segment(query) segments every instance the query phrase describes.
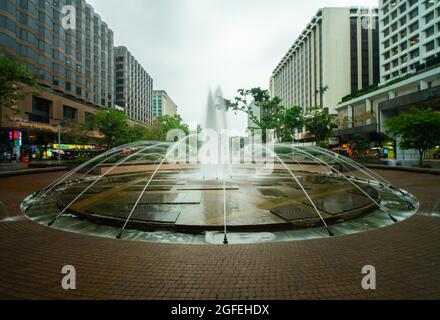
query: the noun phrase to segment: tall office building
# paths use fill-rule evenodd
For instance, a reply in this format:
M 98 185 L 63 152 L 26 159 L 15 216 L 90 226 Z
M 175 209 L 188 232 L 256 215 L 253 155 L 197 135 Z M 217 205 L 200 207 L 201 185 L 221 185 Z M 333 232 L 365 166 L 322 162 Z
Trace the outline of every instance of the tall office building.
M 384 83 L 397 78 L 405 76 L 417 70 L 419 66 L 428 62 L 438 54 L 440 50 L 440 1 L 434 0 L 380 0 L 380 27 L 381 31 L 380 35 L 381 51 L 381 82 Z
M 153 80 L 147 72 L 127 49 L 126 47 L 121 46 L 114 49 L 115 63 L 115 85 L 116 97 L 115 104 L 124 109 L 128 117 L 132 120 L 143 124 L 152 125 L 153 113 L 152 101 L 153 97 Z
M 47 148 L 48 144 L 53 143 L 58 131 L 57 126 L 65 119 L 71 119 L 84 123 L 91 114 L 101 109 L 102 106 L 114 107 L 113 55 L 114 39 L 113 33 L 89 4 L 82 0 L 58 0 L 54 1 L 34 0 L 22 0 L 18 1 L 0 0 L 0 49 L 3 54 L 20 57 L 29 67 L 30 71 L 36 74 L 43 91 L 37 95 L 31 95 L 18 103 L 19 114 L 10 111 L 1 121 L 1 145 L 20 144 L 20 149 L 30 149 Z M 76 8 L 76 29 L 64 29 L 62 22 L 65 17 L 62 10 L 67 4 Z M 13 136 L 21 136 L 20 141 L 10 141 Z
M 154 90 L 153 93 L 153 113 L 155 117 L 162 116 L 166 115 L 173 116 L 177 114 L 177 106 L 174 102 L 168 95 L 166 91 L 162 90 Z
M 280 97 L 286 107 L 297 105 L 307 108 L 318 106 L 328 108 L 331 114 L 335 112 L 334 108 L 343 97 L 351 93 L 373 85 L 379 82 L 379 35 L 377 25 L 378 9 L 357 8 L 326 8 L 319 10 L 275 69 L 270 80 L 270 89 L 272 96 Z
M 432 108 L 440 111 L 440 2 L 436 0 L 382 0 L 380 4 L 380 48 L 381 70 L 381 84 L 361 96 L 355 96 L 345 100 L 336 107 L 338 114 L 338 129 L 336 133 L 342 143 L 349 143 L 354 133 L 360 135 L 368 142 L 375 152 L 379 152 L 379 157 L 402 160 L 418 160 L 420 153 L 416 150 L 400 150 L 400 138 L 389 133 L 386 126 L 386 121 L 413 108 Z

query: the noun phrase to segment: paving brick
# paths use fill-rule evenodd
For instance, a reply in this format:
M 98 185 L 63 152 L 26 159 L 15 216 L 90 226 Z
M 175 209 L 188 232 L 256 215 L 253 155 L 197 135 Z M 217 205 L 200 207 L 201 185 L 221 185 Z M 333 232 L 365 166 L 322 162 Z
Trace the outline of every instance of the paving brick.
M 378 230 L 342 237 L 295 242 L 229 246 L 185 245 L 160 244 L 114 240 L 69 233 L 45 227 L 29 221 L 0 222 L 0 298 L 10 299 L 220 299 L 403 299 L 440 298 L 440 219 L 422 214 L 432 212 L 435 203 L 440 197 L 440 176 L 389 171 L 378 171 L 388 180 L 414 194 L 422 202 L 419 214 L 401 223 Z M 28 195 L 44 187 L 63 173 L 0 178 L 0 201 L 6 204 L 9 210 L 18 214 L 20 202 Z M 77 268 L 78 288 L 74 291 L 64 291 L 61 287 L 61 267 L 70 263 Z M 368 264 L 374 265 L 378 273 L 378 290 L 366 291 L 361 288 L 361 268 Z

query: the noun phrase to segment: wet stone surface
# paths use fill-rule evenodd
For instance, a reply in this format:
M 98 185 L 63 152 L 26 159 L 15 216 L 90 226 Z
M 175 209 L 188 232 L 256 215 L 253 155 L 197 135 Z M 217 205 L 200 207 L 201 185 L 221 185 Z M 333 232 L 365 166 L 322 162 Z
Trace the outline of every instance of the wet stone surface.
M 54 208 L 50 210 L 42 203 L 35 203 L 29 214 L 38 216 L 40 206 L 46 208 L 45 217 L 55 216 L 64 209 L 71 215 L 64 218 L 75 219 L 75 215 L 81 218 L 81 225 L 88 221 L 98 225 L 108 226 L 121 225 L 127 222 L 127 227 L 141 231 L 158 227 L 168 229 L 172 232 L 191 229 L 194 233 L 203 233 L 209 230 L 223 230 L 225 222 L 233 231 L 254 232 L 276 231 L 282 228 L 286 230 L 301 228 L 322 228 L 324 218 L 329 224 L 362 216 L 378 209 L 373 201 L 380 201 L 378 188 L 358 181 L 354 182 L 340 177 L 310 172 L 295 173 L 295 178 L 284 170 L 275 170 L 270 176 L 255 174 L 254 170 L 247 168 L 235 168 L 226 179 L 206 179 L 200 171 L 187 169 L 160 171 L 153 177 L 151 172 L 135 173 L 116 175 L 98 180 L 92 179 L 63 187 L 50 195 L 50 199 L 56 199 Z M 392 208 L 400 209 L 402 201 L 394 195 L 384 192 L 384 196 Z

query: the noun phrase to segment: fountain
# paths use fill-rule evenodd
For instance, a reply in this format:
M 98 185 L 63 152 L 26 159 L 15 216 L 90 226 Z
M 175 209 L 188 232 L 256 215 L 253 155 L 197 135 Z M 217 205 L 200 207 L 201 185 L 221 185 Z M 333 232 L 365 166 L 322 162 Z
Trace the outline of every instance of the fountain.
M 125 145 L 105 153 L 63 176 L 44 189 L 28 197 L 22 204 L 22 211 L 35 222 L 66 231 L 129 240 L 174 243 L 233 244 L 302 240 L 345 235 L 367 231 L 388 226 L 406 219 L 417 212 L 419 203 L 411 194 L 394 186 L 374 172 L 352 160 L 318 147 L 289 144 L 263 144 L 252 134 L 244 141 L 251 144 L 235 149 L 232 137 L 220 133 L 228 128 L 224 109 L 216 98 L 222 94 L 219 89 L 209 96 L 205 131 L 185 137 L 179 136 L 179 141 L 170 143 L 142 142 Z

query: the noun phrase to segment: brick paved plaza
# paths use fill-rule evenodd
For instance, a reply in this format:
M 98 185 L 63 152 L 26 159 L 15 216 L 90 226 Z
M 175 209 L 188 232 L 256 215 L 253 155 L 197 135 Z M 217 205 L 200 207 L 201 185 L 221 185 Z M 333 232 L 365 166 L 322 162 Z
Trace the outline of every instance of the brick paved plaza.
M 78 299 L 365 299 L 399 299 L 440 298 L 440 218 L 430 215 L 440 195 L 440 176 L 416 173 L 405 173 L 397 171 L 380 171 L 379 173 L 396 185 L 414 194 L 422 204 L 417 215 L 399 224 L 382 229 L 356 235 L 325 239 L 295 242 L 229 246 L 183 245 L 174 245 L 124 241 L 91 237 L 54 230 L 23 219 L 0 223 L 0 298 L 41 299 L 49 298 Z M 0 178 L 0 201 L 6 205 L 10 213 L 19 214 L 19 205 L 26 196 L 44 187 L 63 173 L 52 173 Z M 366 265 L 374 265 L 377 270 L 377 291 L 364 291 L 361 287 L 361 268 Z M 61 268 L 65 265 L 74 265 L 77 271 L 77 291 L 64 291 L 61 286 Z

